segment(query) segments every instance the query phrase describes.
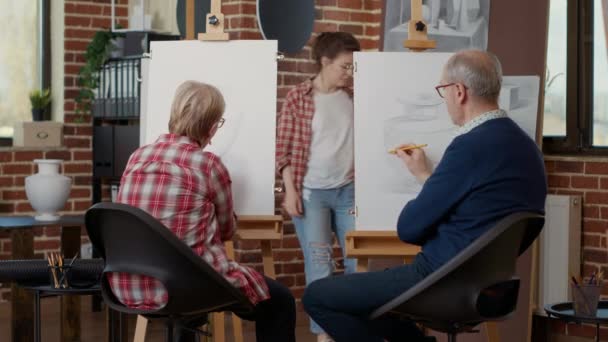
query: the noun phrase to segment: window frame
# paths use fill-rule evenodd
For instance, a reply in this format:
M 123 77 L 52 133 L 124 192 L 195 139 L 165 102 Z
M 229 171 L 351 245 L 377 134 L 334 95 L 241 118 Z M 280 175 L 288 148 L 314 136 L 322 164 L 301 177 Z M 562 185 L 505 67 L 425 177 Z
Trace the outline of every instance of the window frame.
M 598 146 L 593 146 L 593 89 L 594 15 L 594 0 L 568 0 L 567 23 L 569 28 L 567 37 L 566 125 L 566 137 L 555 137 L 549 136 L 543 137 L 543 152 L 550 154 L 569 154 L 608 155 L 608 147 Z
M 41 68 L 40 85 L 42 89 L 50 88 L 52 75 L 51 72 L 52 68 L 51 59 L 51 28 L 50 23 L 51 19 L 50 14 L 51 16 L 50 0 L 38 0 L 38 5 L 40 8 L 40 16 L 38 19 L 38 26 L 36 28 L 41 34 L 40 44 L 38 48 L 40 53 L 40 58 L 37 60 Z M 13 137 L 0 137 L 0 147 L 9 147 L 13 146 Z

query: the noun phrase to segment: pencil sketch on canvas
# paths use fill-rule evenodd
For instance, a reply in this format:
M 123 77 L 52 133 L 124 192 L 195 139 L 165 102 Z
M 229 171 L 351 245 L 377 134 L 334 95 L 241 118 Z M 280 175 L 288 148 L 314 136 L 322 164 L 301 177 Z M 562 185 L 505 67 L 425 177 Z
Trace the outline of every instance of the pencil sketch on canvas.
M 487 46 L 487 41 L 489 24 L 490 0 L 423 0 L 423 17 L 428 26 L 428 37 L 437 42 L 436 52 L 454 52 L 462 49 L 473 48 L 485 50 Z M 408 33 L 408 22 L 411 16 L 411 0 L 386 0 L 386 4 L 384 16 L 384 51 L 407 51 L 403 46 L 403 41 L 407 39 Z
M 276 119 L 276 82 L 277 64 L 276 59 L 277 41 L 256 41 L 204 42 L 195 41 L 174 41 L 152 42 L 148 71 L 143 78 L 142 93 L 145 97 L 142 101 L 142 121 L 141 134 L 143 143 L 152 143 L 160 134 L 167 133 L 171 105 L 176 88 L 186 80 L 194 80 L 211 84 L 218 88 L 223 94 L 226 104 L 224 116 L 225 122 L 205 149 L 219 156 L 228 169 L 231 176 L 235 210 L 238 215 L 274 215 L 274 162 Z
M 387 151 L 403 144 L 429 144 L 424 150 L 433 168 L 439 163 L 447 147 L 457 135 L 457 127 L 452 123 L 443 99 L 436 93 L 434 87 L 439 84 L 443 67 L 452 53 L 392 53 L 366 52 L 355 54 L 356 71 L 354 76 L 355 94 L 354 98 L 355 132 L 355 169 L 356 179 L 355 198 L 357 210 L 356 229 L 395 229 L 397 217 L 403 206 L 420 192 L 422 186 L 408 171 L 402 161 Z M 506 110 L 511 118 L 534 139 L 536 132 L 539 86 L 539 77 L 535 76 L 503 77 L 503 88 L 500 95 L 500 106 Z

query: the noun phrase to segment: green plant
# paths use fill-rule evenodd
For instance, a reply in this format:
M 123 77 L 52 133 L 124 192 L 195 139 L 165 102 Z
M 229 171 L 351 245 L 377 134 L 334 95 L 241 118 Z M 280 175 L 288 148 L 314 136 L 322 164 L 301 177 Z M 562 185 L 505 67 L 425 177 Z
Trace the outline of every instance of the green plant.
M 80 114 L 86 114 L 90 112 L 91 107 L 91 103 L 94 99 L 95 95 L 94 90 L 98 87 L 99 79 L 98 72 L 107 60 L 112 50 L 112 46 L 111 41 L 118 35 L 108 30 L 96 32 L 92 40 L 89 44 L 84 55 L 85 59 L 85 65 L 79 70 L 78 81 L 79 91 L 75 99 L 76 105 L 76 112 Z
M 32 109 L 44 109 L 48 106 L 51 101 L 51 96 L 50 89 L 46 89 L 42 90 L 37 89 L 35 90 L 34 90 L 29 93 L 29 97 L 31 104 Z

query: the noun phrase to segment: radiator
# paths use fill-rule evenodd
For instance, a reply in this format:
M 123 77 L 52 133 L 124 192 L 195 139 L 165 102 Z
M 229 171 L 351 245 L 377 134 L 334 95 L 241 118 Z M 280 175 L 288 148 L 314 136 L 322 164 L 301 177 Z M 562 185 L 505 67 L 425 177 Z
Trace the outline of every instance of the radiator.
M 545 226 L 540 235 L 539 248 L 538 301 L 536 310 L 537 314 L 545 314 L 544 309 L 545 305 L 559 302 L 570 301 L 569 283 L 571 275 L 580 275 L 581 253 L 581 225 L 582 205 L 580 196 L 564 195 L 548 195 L 546 202 L 546 209 Z

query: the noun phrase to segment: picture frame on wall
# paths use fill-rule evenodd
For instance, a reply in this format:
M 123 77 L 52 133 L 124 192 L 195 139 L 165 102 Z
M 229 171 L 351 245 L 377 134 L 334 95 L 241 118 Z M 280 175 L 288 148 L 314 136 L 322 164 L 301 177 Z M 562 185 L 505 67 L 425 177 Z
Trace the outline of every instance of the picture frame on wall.
M 487 49 L 490 12 L 490 0 L 422 0 L 423 6 L 423 18 L 428 25 L 428 33 L 429 39 L 437 41 L 437 47 L 432 51 L 439 52 L 454 52 L 464 49 Z M 411 16 L 411 0 L 385 0 L 383 10 L 381 32 L 381 51 L 407 51 L 402 42 L 408 38 L 408 22 Z

